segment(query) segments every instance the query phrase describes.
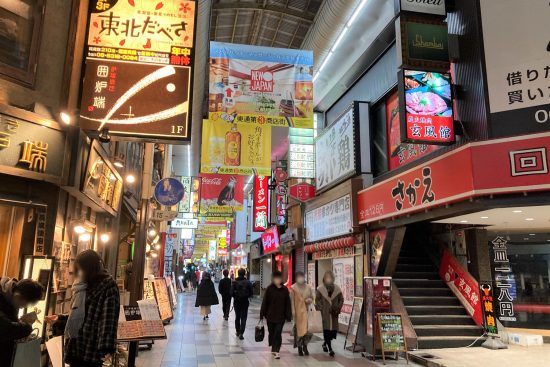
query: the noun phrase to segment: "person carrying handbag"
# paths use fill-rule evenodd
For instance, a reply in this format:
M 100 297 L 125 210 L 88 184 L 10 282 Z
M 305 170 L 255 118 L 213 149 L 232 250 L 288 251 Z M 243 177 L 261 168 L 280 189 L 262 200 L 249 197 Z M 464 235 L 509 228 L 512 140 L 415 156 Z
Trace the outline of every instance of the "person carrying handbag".
M 323 322 L 323 338 L 324 336 L 323 351 L 328 352 L 331 357 L 335 355 L 331 344 L 332 340 L 336 339 L 338 327 L 338 315 L 340 314 L 344 301 L 343 295 L 339 286 L 334 283 L 334 275 L 331 271 L 327 271 L 323 277 L 323 284 L 317 288 L 316 297 L 316 309 L 322 312 L 321 313 Z
M 309 285 L 305 281 L 305 276 L 303 272 L 296 272 L 296 283 L 292 286 L 290 295 L 291 299 L 292 311 L 294 322 L 293 332 L 294 336 L 294 348 L 298 348 L 298 352 L 299 356 L 310 355 L 307 346 L 311 340 L 312 336 L 308 328 L 308 307 L 313 303 L 313 293 Z

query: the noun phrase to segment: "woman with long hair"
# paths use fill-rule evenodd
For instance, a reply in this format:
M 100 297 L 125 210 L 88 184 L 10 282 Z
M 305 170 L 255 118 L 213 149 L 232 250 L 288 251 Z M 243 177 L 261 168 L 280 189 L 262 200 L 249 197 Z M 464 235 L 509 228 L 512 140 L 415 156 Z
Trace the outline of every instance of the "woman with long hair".
M 290 295 L 291 299 L 292 311 L 294 322 L 294 348 L 298 348 L 298 352 L 300 356 L 309 355 L 309 352 L 307 346 L 313 335 L 308 330 L 308 309 L 313 300 L 313 292 L 310 286 L 305 281 L 305 277 L 304 273 L 299 271 L 300 272 L 296 272 L 296 283 L 292 285 Z
M 219 304 L 218 297 L 216 293 L 214 284 L 211 279 L 211 274 L 207 272 L 204 272 L 200 283 L 198 287 L 195 307 L 200 307 L 200 313 L 204 320 L 208 319 L 211 312 L 211 306 Z
M 330 356 L 334 356 L 334 352 L 331 344 L 332 340 L 336 339 L 338 327 L 338 316 L 341 312 L 344 301 L 343 295 L 339 286 L 334 283 L 334 274 L 330 271 L 326 271 L 323 277 L 323 283 L 317 288 L 316 297 L 316 309 L 321 311 L 323 326 L 323 338 L 324 336 L 323 350 L 329 353 Z

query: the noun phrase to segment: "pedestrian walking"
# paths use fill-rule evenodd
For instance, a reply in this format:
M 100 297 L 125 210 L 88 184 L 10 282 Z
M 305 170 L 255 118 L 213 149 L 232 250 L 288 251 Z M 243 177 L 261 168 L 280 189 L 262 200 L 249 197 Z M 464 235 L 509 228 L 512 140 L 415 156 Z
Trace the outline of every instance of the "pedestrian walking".
M 229 317 L 230 308 L 231 304 L 231 296 L 232 282 L 229 276 L 229 272 L 226 268 L 223 271 L 223 277 L 220 281 L 218 286 L 218 290 L 222 297 L 222 301 L 223 317 L 227 321 Z
M 196 300 L 195 307 L 200 307 L 200 313 L 204 320 L 208 319 L 211 312 L 211 306 L 219 304 L 218 297 L 216 293 L 214 283 L 212 282 L 210 273 L 204 271 L 203 278 L 198 287 Z
M 261 307 L 260 316 L 260 320 L 266 319 L 268 328 L 268 340 L 271 347 L 271 352 L 274 359 L 280 359 L 280 350 L 282 343 L 282 332 L 285 321 L 291 322 L 292 318 L 292 314 L 290 297 L 288 289 L 283 284 L 282 274 L 279 270 L 272 273 L 272 284 L 266 290 Z
M 344 301 L 343 295 L 339 286 L 334 283 L 334 274 L 330 271 L 326 271 L 323 277 L 323 284 L 317 288 L 316 297 L 316 309 L 321 311 L 323 326 L 323 332 L 324 342 L 322 347 L 324 351 L 329 353 L 330 356 L 334 356 L 334 351 L 332 349 L 332 340 L 336 339 L 338 327 L 338 315 L 340 314 Z
M 310 286 L 305 281 L 305 276 L 303 272 L 296 272 L 296 283 L 291 287 L 290 298 L 291 296 L 292 313 L 294 321 L 294 325 L 293 329 L 294 335 L 294 348 L 298 348 L 298 353 L 300 356 L 309 355 L 309 352 L 307 346 L 313 336 L 308 330 L 308 309 L 313 301 L 313 292 Z
M 119 290 L 116 282 L 105 269 L 101 257 L 94 250 L 87 250 L 82 252 L 76 257 L 75 264 L 76 281 L 74 285 L 71 310 L 66 321 L 65 332 L 66 343 L 65 354 L 65 362 L 72 367 L 101 367 L 104 361 L 109 360 L 112 354 L 116 352 L 116 341 L 120 304 Z
M 36 312 L 31 312 L 24 315 L 20 318 L 18 316 L 19 310 L 33 305 L 42 299 L 43 287 L 37 282 L 31 279 L 25 279 L 18 281 L 8 277 L 2 277 L 0 280 L 0 329 L 1 333 L 0 340 L 0 366 L 11 366 L 15 345 L 15 341 L 29 336 L 32 331 L 32 325 L 37 319 Z
M 247 320 L 249 304 L 249 300 L 252 296 L 253 292 L 251 282 L 245 277 L 246 271 L 242 268 L 238 270 L 238 276 L 232 285 L 231 294 L 234 300 L 235 322 L 236 335 L 240 340 L 244 339 L 244 334 Z

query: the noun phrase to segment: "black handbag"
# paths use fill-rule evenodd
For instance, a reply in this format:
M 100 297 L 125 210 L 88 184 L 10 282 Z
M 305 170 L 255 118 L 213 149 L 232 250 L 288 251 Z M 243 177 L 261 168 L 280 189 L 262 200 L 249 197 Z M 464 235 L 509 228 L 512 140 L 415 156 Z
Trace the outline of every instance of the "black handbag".
M 264 340 L 265 336 L 265 328 L 261 319 L 255 328 L 255 341 L 257 342 L 261 342 Z

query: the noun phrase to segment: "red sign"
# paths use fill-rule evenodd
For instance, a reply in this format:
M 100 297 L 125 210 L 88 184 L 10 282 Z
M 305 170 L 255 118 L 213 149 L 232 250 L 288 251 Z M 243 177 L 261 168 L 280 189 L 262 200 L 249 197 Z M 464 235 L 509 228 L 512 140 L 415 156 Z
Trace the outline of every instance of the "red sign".
M 305 202 L 315 197 L 315 186 L 304 182 L 290 186 L 290 197 L 302 202 Z
M 254 176 L 254 192 L 253 215 L 253 232 L 262 232 L 266 230 L 268 226 L 268 209 L 269 205 L 268 194 L 269 193 L 268 186 L 269 176 Z
M 268 71 L 264 70 L 251 70 L 251 87 L 250 87 L 252 91 L 261 92 L 273 92 L 273 85 L 274 83 L 273 72 Z
M 403 113 L 401 126 L 401 140 L 405 142 L 432 144 L 449 144 L 455 142 L 453 111 L 453 103 L 451 90 L 451 77 L 449 73 L 444 73 L 410 70 L 404 70 L 399 73 L 400 108 Z
M 477 325 L 482 325 L 483 321 L 481 305 L 481 300 L 478 283 L 458 262 L 447 250 L 445 250 L 442 257 L 439 269 L 439 274 L 456 296 L 461 302 Z
M 279 235 L 278 230 L 276 226 L 271 226 L 273 227 L 268 228 L 265 232 L 261 234 L 262 243 L 263 245 L 263 249 L 264 253 L 269 253 L 277 251 L 278 248 L 280 244 Z
M 389 95 L 386 100 L 386 111 L 388 160 L 388 167 L 390 171 L 419 158 L 439 148 L 440 147 L 436 145 L 401 143 L 401 134 L 400 117 L 398 93 L 396 91 Z
M 245 176 L 235 175 L 207 174 L 200 174 L 201 182 L 200 214 L 204 214 L 212 216 L 216 216 L 232 215 L 234 211 L 242 211 L 244 199 L 244 186 Z
M 360 225 L 405 214 L 439 206 L 477 196 L 546 190 L 550 189 L 549 159 L 550 133 L 544 133 L 504 139 L 492 140 L 467 144 L 389 179 L 358 192 L 358 215 Z

